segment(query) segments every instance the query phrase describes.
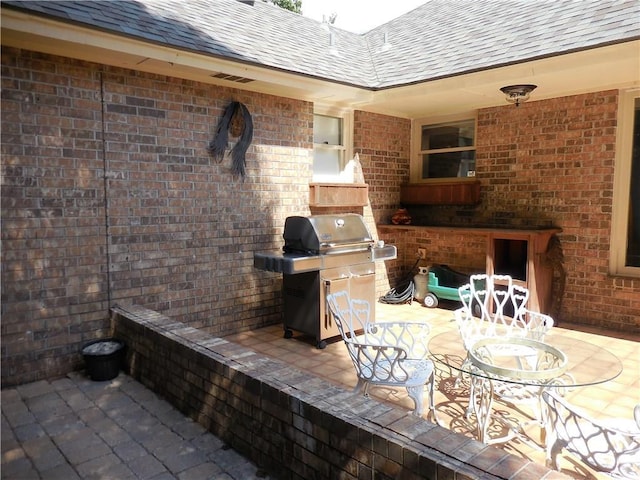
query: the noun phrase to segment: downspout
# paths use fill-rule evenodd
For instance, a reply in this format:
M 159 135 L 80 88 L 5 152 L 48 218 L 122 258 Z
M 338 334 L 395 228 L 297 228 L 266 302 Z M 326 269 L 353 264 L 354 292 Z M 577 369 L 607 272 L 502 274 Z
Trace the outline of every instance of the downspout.
M 104 79 L 102 67 L 98 73 L 100 81 L 101 124 L 103 167 L 103 176 L 105 228 L 106 265 L 107 283 L 107 308 L 110 309 L 112 297 L 111 284 L 111 269 L 110 238 L 109 199 L 108 195 L 109 189 L 109 179 L 112 177 L 109 170 L 109 164 L 107 156 L 106 141 L 105 110 L 105 102 Z

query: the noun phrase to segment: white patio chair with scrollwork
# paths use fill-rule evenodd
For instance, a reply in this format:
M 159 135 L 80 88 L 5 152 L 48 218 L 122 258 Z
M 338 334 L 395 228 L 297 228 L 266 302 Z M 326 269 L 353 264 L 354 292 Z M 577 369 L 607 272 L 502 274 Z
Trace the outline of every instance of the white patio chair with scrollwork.
M 546 410 L 546 460 L 548 466 L 557 470 L 559 466 L 557 460 L 558 455 L 565 449 L 593 469 L 607 474 L 612 477 L 629 480 L 640 479 L 640 423 L 632 420 L 613 419 L 609 420 L 595 420 L 552 390 L 546 390 L 541 394 Z
M 435 379 L 433 362 L 428 357 L 428 340 L 431 326 L 423 322 L 370 322 L 370 305 L 366 300 L 350 299 L 346 291 L 341 291 L 327 295 L 328 306 L 335 320 L 356 371 L 358 381 L 354 390 L 368 396 L 370 386 L 404 387 L 415 404 L 413 415 L 422 416 L 425 385 L 429 390 L 429 412 L 437 423 L 434 404 Z
M 458 288 L 458 293 L 463 306 L 455 311 L 456 321 L 467 350 L 478 339 L 488 336 L 513 334 L 519 336 L 526 330 L 533 330 L 526 335 L 532 335 L 536 332 L 523 316 L 523 311 L 526 307 L 529 296 L 529 290 L 514 283 L 512 277 L 505 275 L 474 274 L 470 276 L 470 282 Z
M 454 312 L 455 320 L 467 353 L 479 339 L 498 336 L 524 338 L 543 342 L 546 333 L 553 327 L 554 321 L 550 316 L 537 312 L 530 311 L 526 307 L 529 296 L 529 290 L 514 283 L 512 277 L 505 275 L 494 275 L 478 274 L 470 276 L 470 282 L 457 289 L 463 306 Z M 494 381 L 493 386 L 493 396 L 514 405 L 528 405 L 531 409 L 536 422 L 542 424 L 540 405 L 539 388 L 532 387 L 506 382 Z M 502 351 L 492 351 L 492 355 L 514 355 L 519 362 L 535 361 L 537 357 L 528 358 L 526 351 L 520 348 L 510 351 L 508 347 L 503 347 Z M 470 381 L 470 400 L 467 412 L 468 418 L 474 409 L 476 382 Z M 468 355 L 464 362 L 469 365 Z

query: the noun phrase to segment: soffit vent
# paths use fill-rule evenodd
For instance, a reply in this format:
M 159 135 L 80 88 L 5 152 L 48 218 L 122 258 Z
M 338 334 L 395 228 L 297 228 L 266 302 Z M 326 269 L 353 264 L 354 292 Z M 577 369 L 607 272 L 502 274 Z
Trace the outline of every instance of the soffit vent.
M 233 75 L 222 73 L 216 73 L 216 74 L 209 75 L 214 78 L 230 81 L 232 82 L 245 84 L 248 83 L 255 81 L 254 79 Z

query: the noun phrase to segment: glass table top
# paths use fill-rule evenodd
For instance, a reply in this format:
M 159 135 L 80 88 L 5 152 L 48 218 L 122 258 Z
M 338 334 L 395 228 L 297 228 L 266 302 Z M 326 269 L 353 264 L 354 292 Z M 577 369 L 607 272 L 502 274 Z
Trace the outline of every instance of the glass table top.
M 468 357 L 458 330 L 452 330 L 432 337 L 429 343 L 430 355 L 438 366 L 485 378 L 524 385 L 542 385 L 551 383 L 560 387 L 577 387 L 597 384 L 609 381 L 617 377 L 622 371 L 622 363 L 618 357 L 600 346 L 575 338 L 567 331 L 552 328 L 545 337 L 544 342 L 535 342 L 520 338 L 494 337 L 490 340 L 478 339 L 479 343 L 474 344 L 473 353 Z

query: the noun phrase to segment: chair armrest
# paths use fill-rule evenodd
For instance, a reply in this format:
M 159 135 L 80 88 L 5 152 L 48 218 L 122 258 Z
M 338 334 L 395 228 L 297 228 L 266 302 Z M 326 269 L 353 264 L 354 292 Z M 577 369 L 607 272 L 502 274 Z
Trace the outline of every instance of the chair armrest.
M 538 312 L 531 311 L 525 308 L 522 312 L 522 317 L 525 323 L 525 328 L 527 332 L 526 337 L 534 340 L 543 341 L 546 334 L 553 326 L 554 322 L 553 318 L 548 315 Z

